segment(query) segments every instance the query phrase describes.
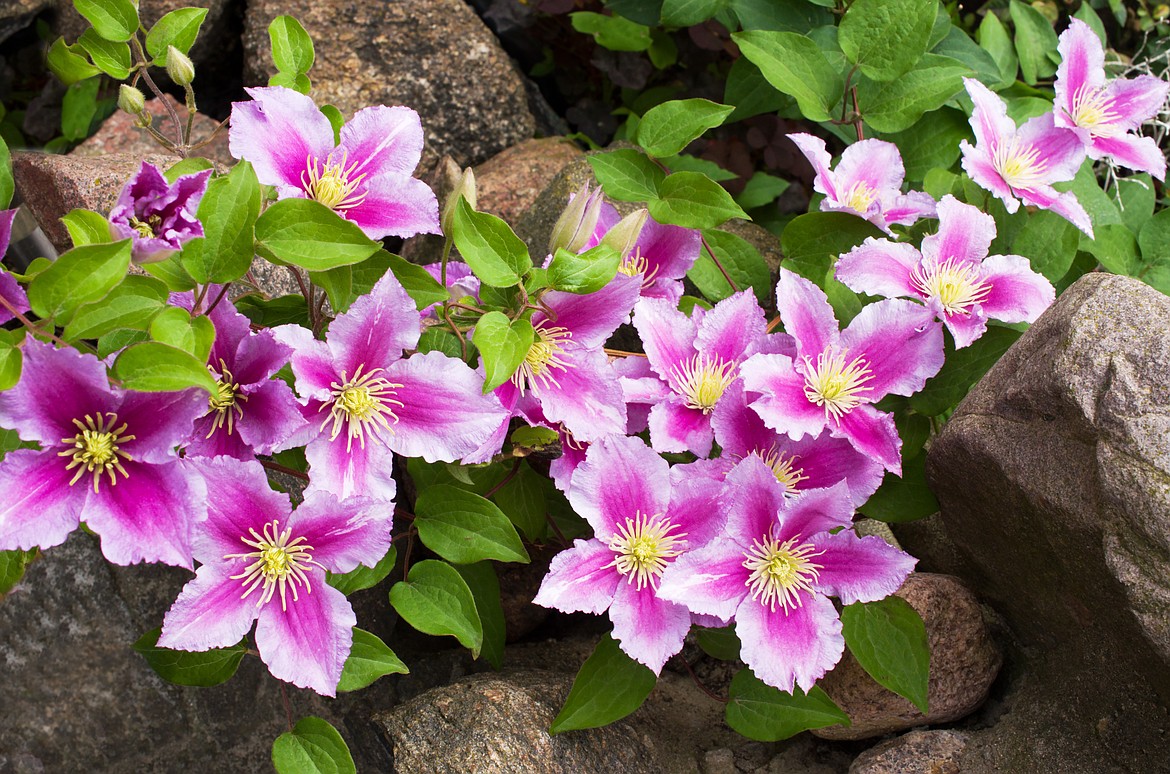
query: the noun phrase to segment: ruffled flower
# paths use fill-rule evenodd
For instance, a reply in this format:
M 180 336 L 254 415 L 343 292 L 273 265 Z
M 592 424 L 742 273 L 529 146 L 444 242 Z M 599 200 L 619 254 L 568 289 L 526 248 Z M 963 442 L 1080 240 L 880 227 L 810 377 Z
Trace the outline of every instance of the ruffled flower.
M 123 188 L 109 217 L 113 235 L 120 239 L 132 238 L 132 260 L 139 264 L 162 261 L 179 251 L 185 242 L 204 235 L 203 228 L 196 216 L 200 201 L 206 190 L 211 171 L 207 170 L 181 176 L 172 184 L 168 183 L 160 170 L 150 163 L 143 162 L 139 170 Z

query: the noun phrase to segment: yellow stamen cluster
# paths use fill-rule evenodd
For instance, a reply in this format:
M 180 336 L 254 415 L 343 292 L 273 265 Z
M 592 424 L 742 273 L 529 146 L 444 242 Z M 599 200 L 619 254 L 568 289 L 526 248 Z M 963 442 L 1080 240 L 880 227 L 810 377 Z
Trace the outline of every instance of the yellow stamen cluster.
M 133 229 L 141 236 L 148 239 L 158 236 L 158 230 L 162 223 L 162 218 L 158 215 L 152 215 L 143 220 L 133 216 L 129 220 L 129 225 Z
M 226 425 L 228 435 L 232 434 L 234 427 L 234 422 L 243 416 L 243 410 L 239 402 L 248 400 L 248 396 L 240 394 L 240 386 L 226 366 L 225 362 L 221 358 L 220 363 L 221 369 L 219 375 L 208 365 L 208 369 L 217 380 L 217 393 L 209 398 L 209 405 L 208 414 L 216 413 L 209 431 L 206 437 L 210 438 L 218 430 Z
M 800 484 L 809 478 L 803 474 L 803 468 L 796 465 L 799 457 L 795 455 L 786 455 L 776 450 L 772 450 L 768 453 L 760 455 L 763 460 L 772 470 L 776 478 L 785 488 L 785 494 L 790 495 L 796 493 Z
M 336 440 L 344 425 L 347 436 L 347 452 L 352 450 L 352 442 L 356 438 L 364 450 L 367 434 L 377 436 L 378 428 L 394 432 L 389 420 L 396 424 L 399 420 L 392 406 L 404 407 L 403 403 L 393 398 L 402 384 L 393 383 L 378 375 L 384 370 L 379 368 L 362 375 L 364 365 L 360 365 L 350 379 L 343 370 L 341 381 L 331 383 L 333 399 L 318 410 L 328 407 L 330 412 L 321 425 L 322 430 L 332 423 L 330 441 Z
M 535 338 L 524 359 L 511 379 L 522 394 L 536 382 L 547 388 L 550 384 L 560 387 L 552 370 L 566 371 L 572 365 L 562 358 L 565 344 L 571 339 L 572 333 L 563 327 L 549 326 L 537 326 L 535 330 Z
M 873 379 L 873 373 L 863 358 L 858 357 L 846 363 L 847 352 L 827 350 L 819 355 L 814 366 L 809 358 L 805 357 L 805 363 L 809 370 L 804 390 L 806 397 L 815 404 L 824 407 L 827 421 L 830 417 L 839 423 L 840 417 L 854 408 L 865 400 L 864 393 L 872 390 L 865 384 Z
M 682 553 L 686 545 L 686 533 L 670 534 L 678 527 L 658 514 L 647 516 L 638 511 L 633 519 L 629 518 L 608 541 L 608 547 L 617 555 L 608 566 L 612 566 L 640 591 L 647 585 L 656 589 L 659 578 L 671 560 Z
M 367 192 L 364 188 L 359 192 L 365 173 L 353 175 L 360 162 L 346 166 L 347 156 L 343 153 L 340 162 L 332 163 L 330 157 L 323 162 L 311 156 L 306 159 L 306 171 L 301 173 L 301 186 L 311 198 L 336 211 L 343 211 L 358 206 L 367 197 Z
M 752 597 L 775 613 L 777 602 L 785 612 L 803 605 L 800 592 L 811 593 L 823 566 L 810 561 L 823 553 L 809 543 L 797 545 L 798 538 L 793 538 L 783 543 L 766 534 L 761 539 L 755 540 L 741 565 L 752 572 L 746 582 Z
M 959 314 L 966 315 L 970 314 L 970 307 L 985 301 L 992 290 L 992 286 L 983 281 L 979 264 L 971 261 L 962 261 L 951 258 L 943 262 L 925 261 L 914 268 L 910 276 L 911 282 L 917 290 L 927 297 L 938 299 L 945 313 L 949 315 Z
M 839 201 L 841 205 L 852 209 L 861 214 L 866 214 L 877 197 L 877 191 L 864 182 L 857 182 L 843 194 Z
M 652 285 L 661 266 L 656 266 L 651 270 L 648 259 L 641 255 L 640 248 L 635 247 L 633 251 L 624 257 L 619 267 L 620 272 L 631 277 L 642 276 L 642 289 Z
M 77 435 L 61 439 L 62 443 L 74 447 L 57 453 L 60 457 L 72 457 L 65 470 L 78 468 L 70 482 L 71 487 L 87 473 L 92 474 L 94 493 L 98 492 L 102 474 L 108 474 L 111 486 L 117 483 L 116 472 L 120 472 L 124 478 L 130 477 L 121 460 L 132 460 L 131 456 L 120 449 L 120 445 L 135 439 L 134 435 L 124 434 L 129 426 L 125 423 L 116 428 L 117 415 L 111 412 L 86 415 L 82 420 L 74 419 L 73 423 L 80 431 Z
M 293 601 L 298 601 L 297 585 L 304 585 L 306 593 L 311 593 L 311 584 L 306 571 L 312 565 L 326 569 L 311 557 L 312 546 L 304 544 L 305 539 L 302 535 L 290 541 L 292 529 L 288 527 L 280 532 L 278 519 L 264 525 L 262 535 L 253 528 L 248 529 L 251 537 L 242 536 L 241 540 L 246 546 L 256 549 L 249 552 L 225 555 L 225 559 L 249 559 L 254 561 L 238 574 L 229 577 L 234 580 L 241 580 L 245 589 L 240 599 L 246 598 L 256 589 L 262 587 L 262 591 L 256 607 L 263 607 L 279 590 L 282 610 L 287 610 L 287 591 L 291 589 Z
M 1044 176 L 1047 164 L 1039 159 L 1039 148 L 1023 143 L 1018 137 L 1013 136 L 1010 142 L 997 146 L 992 155 L 993 166 L 1008 186 L 1014 189 L 1028 189 L 1044 183 Z
M 1125 127 L 1120 122 L 1120 116 L 1111 109 L 1112 104 L 1103 90 L 1084 84 L 1073 95 L 1071 113 L 1065 112 L 1076 126 L 1088 129 L 1091 137 L 1113 137 L 1125 133 Z
M 718 358 L 710 359 L 704 355 L 696 355 L 670 371 L 679 391 L 686 399 L 685 404 L 688 408 L 699 410 L 705 415 L 710 414 L 718 401 L 737 376 L 736 361 L 726 362 Z

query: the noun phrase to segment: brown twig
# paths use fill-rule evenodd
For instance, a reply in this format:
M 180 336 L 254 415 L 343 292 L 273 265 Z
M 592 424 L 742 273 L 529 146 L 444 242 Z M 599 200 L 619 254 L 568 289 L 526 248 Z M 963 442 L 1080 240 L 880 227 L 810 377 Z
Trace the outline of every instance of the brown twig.
M 724 278 L 727 281 L 733 292 L 738 292 L 739 288 L 715 254 L 708 241 L 705 235 L 700 231 L 700 235 L 701 243 L 708 253 Z
M 695 684 L 700 690 L 710 698 L 721 703 L 727 704 L 730 700 L 729 697 L 724 697 L 713 692 L 704 685 L 694 671 L 688 660 L 679 653 L 678 658 L 682 663 Z
M 269 460 L 259 460 L 262 466 L 273 471 L 283 473 L 308 482 L 311 478 L 306 474 L 291 468 Z

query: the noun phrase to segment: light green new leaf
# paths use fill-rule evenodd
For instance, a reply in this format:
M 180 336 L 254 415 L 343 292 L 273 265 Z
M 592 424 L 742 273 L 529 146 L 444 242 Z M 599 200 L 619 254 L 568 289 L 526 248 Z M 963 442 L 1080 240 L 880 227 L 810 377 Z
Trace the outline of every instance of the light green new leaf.
M 46 57 L 47 64 L 52 72 L 67 86 L 77 82 L 100 74 L 101 70 L 89 62 L 84 49 L 78 44 L 66 45 L 63 38 L 58 38 L 49 48 Z
M 588 157 L 588 161 L 598 181 L 606 195 L 618 201 L 643 202 L 658 197 L 658 187 L 667 175 L 664 171 L 639 150 L 627 148 L 592 155 Z
M 274 62 L 279 72 L 293 74 L 304 74 L 310 70 L 314 62 L 315 55 L 312 39 L 298 20 L 291 16 L 284 15 L 274 18 L 268 29 Z
M 550 727 L 551 734 L 580 729 L 601 727 L 625 717 L 640 707 L 656 684 L 656 677 L 653 671 L 626 655 L 611 635 L 606 634 L 578 672 L 564 705 Z
M 645 51 L 651 47 L 652 41 L 649 27 L 629 20 L 620 16 L 609 16 L 592 12 L 576 12 L 570 14 L 571 23 L 576 31 L 593 36 L 598 45 L 613 51 Z
M 0 551 L 0 598 L 9 593 L 20 581 L 24 574 L 25 568 L 32 557 L 36 555 L 36 550 L 30 551 L 13 550 L 11 551 Z
M 534 327 L 526 320 L 511 320 L 500 311 L 491 311 L 481 317 L 474 330 L 472 340 L 481 353 L 485 370 L 485 383 L 483 389 L 485 394 L 495 389 L 512 377 L 523 362 L 534 341 Z
M 579 254 L 560 248 L 556 251 L 548 270 L 549 281 L 554 289 L 577 294 L 587 294 L 595 292 L 606 286 L 615 277 L 622 262 L 622 254 L 616 249 L 604 243 L 598 245 L 583 253 Z
M 734 676 L 729 691 L 730 700 L 725 709 L 725 720 L 732 729 L 751 739 L 768 742 L 781 741 L 804 731 L 839 724 L 850 725 L 849 717 L 816 685 L 806 694 L 797 688 L 790 694 L 763 683 L 748 669 L 742 669 Z
M 423 560 L 411 566 L 407 580 L 396 583 L 390 591 L 390 602 L 400 616 L 416 629 L 424 633 L 438 636 L 449 635 L 454 637 L 477 658 L 483 641 L 483 631 L 472 593 L 466 582 L 450 564 L 434 560 Z
M 137 3 L 132 0 L 74 0 L 75 9 L 93 26 L 97 34 L 109 41 L 124 42 L 129 41 L 139 27 Z
M 187 310 L 176 306 L 169 306 L 154 317 L 150 323 L 149 333 L 152 340 L 174 347 L 190 354 L 198 361 L 206 362 L 215 336 L 215 329 L 209 318 L 202 315 L 193 317 Z
M 337 688 L 337 692 L 348 692 L 365 688 L 381 677 L 390 674 L 407 674 L 410 670 L 382 640 L 370 632 L 354 627 L 351 651 L 345 662 Z
M 658 189 L 660 198 L 647 202 L 647 207 L 652 218 L 660 223 L 702 229 L 715 228 L 732 218 L 748 219 L 747 215 L 725 189 L 702 174 L 691 172 L 679 172 L 667 176 Z
M 110 41 L 98 35 L 94 29 L 90 28 L 84 31 L 78 40 L 78 44 L 88 52 L 93 63 L 106 73 L 116 80 L 123 80 L 128 78 L 132 65 L 130 48 L 127 43 Z
M 0 208 L 8 208 L 15 190 L 15 186 L 12 171 L 10 151 L 7 144 L 1 136 L 0 139 Z
M 28 288 L 28 297 L 31 308 L 41 318 L 56 317 L 70 312 L 82 305 L 102 298 L 114 288 L 125 276 L 130 264 L 131 240 L 123 240 L 115 243 L 88 245 L 73 248 L 59 256 L 56 261 L 33 279 Z
M 909 700 L 925 715 L 928 710 L 927 703 L 930 653 L 926 630 L 920 615 L 905 600 L 894 595 L 884 599 L 867 603 L 855 603 L 845 606 L 841 614 L 843 635 L 850 651 L 869 675 L 882 686 Z
M 255 223 L 255 236 L 258 246 L 268 257 L 312 271 L 324 271 L 335 267 L 355 264 L 367 259 L 380 249 L 380 245 L 366 236 L 356 224 L 339 216 L 329 208 L 315 200 L 292 198 L 278 201 L 262 213 Z
M 63 136 L 70 141 L 79 141 L 88 136 L 98 109 L 98 92 L 101 84 L 99 79 L 89 79 L 72 84 L 68 87 L 62 100 L 61 111 L 61 127 Z
M 154 316 L 165 307 L 169 291 L 164 283 L 154 278 L 129 275 L 100 301 L 81 306 L 64 329 L 63 337 L 68 341 L 97 338 L 115 330 L 123 329 L 144 330 Z
M 74 246 L 108 243 L 114 239 L 112 234 L 109 220 L 96 212 L 80 209 L 74 209 L 60 219 L 69 233 Z
M 506 288 L 520 283 L 523 274 L 532 268 L 532 262 L 524 242 L 517 237 L 508 224 L 496 216 L 474 210 L 461 196 L 455 210 L 452 226 L 452 237 L 456 248 L 475 274 L 482 282 L 495 287 Z
M 202 283 L 221 283 L 232 282 L 244 275 L 251 266 L 255 250 L 253 230 L 259 225 L 257 221 L 262 201 L 262 191 L 251 164 L 241 160 L 227 176 L 211 179 L 198 207 L 198 216 L 203 226 L 204 237 L 192 240 L 185 245 L 181 257 L 181 265 L 195 281 Z
M 205 359 L 197 359 L 187 352 L 159 342 L 147 341 L 130 346 L 119 355 L 114 366 L 115 373 L 125 388 L 148 392 L 166 392 L 183 390 L 193 387 L 200 387 L 212 395 L 217 394 L 218 388 L 216 380 L 212 377 L 205 364 Z
M 20 378 L 22 367 L 22 352 L 19 347 L 23 334 L 17 331 L 0 330 L 0 391 L 9 389 L 16 385 Z
M 662 158 L 677 154 L 706 131 L 722 124 L 735 107 L 697 98 L 669 101 L 652 108 L 643 115 L 637 129 L 636 142 L 652 156 Z
M 937 0 L 853 0 L 840 23 L 838 40 L 842 50 L 850 61 L 858 65 L 860 72 L 871 80 L 881 82 L 892 81 L 911 69 L 927 50 L 931 32 L 935 23 L 938 7 Z
M 324 719 L 309 716 L 299 720 L 293 730 L 282 734 L 274 741 L 272 749 L 272 762 L 278 774 L 356 774 L 356 767 L 347 745 L 337 730 Z
M 206 8 L 178 8 L 166 14 L 148 31 L 145 42 L 147 51 L 156 66 L 165 66 L 167 50 L 172 45 L 183 54 L 188 54 L 197 37 L 199 30 L 208 12 Z
M 445 559 L 458 564 L 468 564 L 489 559 L 503 561 L 527 563 L 529 557 L 511 521 L 494 503 L 477 494 L 453 486 L 437 485 L 423 489 L 415 504 L 416 517 L 414 524 L 423 543 Z
M 812 121 L 829 121 L 842 97 L 844 86 L 843 77 L 830 63 L 816 43 L 804 35 L 788 32 L 758 30 L 733 33 L 732 38 L 739 45 L 744 56 L 757 66 L 770 84 L 777 89 L 795 98 L 803 115 Z

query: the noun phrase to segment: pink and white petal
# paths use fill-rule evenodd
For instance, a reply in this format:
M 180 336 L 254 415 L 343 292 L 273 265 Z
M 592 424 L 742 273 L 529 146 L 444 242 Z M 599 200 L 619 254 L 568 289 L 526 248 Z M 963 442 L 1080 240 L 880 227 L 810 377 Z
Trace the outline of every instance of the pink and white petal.
M 22 440 L 40 442 L 45 448 L 61 446 L 63 438 L 71 438 L 80 431 L 73 420 L 116 410 L 118 401 L 108 386 L 105 366 L 94 356 L 71 349 L 59 349 L 30 337 L 23 346 L 23 363 L 20 381 L 10 389 L 0 392 L 0 426 L 16 430 Z
M 988 315 L 980 305 L 975 305 L 969 309 L 967 314 L 948 314 L 939 308 L 936 312 L 943 320 L 945 327 L 951 332 L 956 350 L 969 346 L 986 332 Z
M 63 543 L 78 526 L 88 492 L 92 487 L 92 476 L 84 476 L 73 486 L 69 486 L 75 470 L 65 470 L 67 461 L 57 456 L 57 448 L 46 451 L 23 449 L 8 452 L 0 464 L 0 490 L 5 494 L 0 500 L 0 550 L 30 550 L 35 547 L 49 548 Z
M 29 311 L 29 305 L 25 291 L 10 274 L 0 268 L 0 297 L 11 307 L 17 311 L 22 313 Z M 7 307 L 0 306 L 0 324 L 7 323 L 16 317 Z M 4 214 L 0 210 L 0 215 Z M 0 253 L 0 258 L 4 254 Z
M 977 80 L 973 78 L 963 78 L 964 85 L 974 104 L 974 108 L 970 123 L 976 138 L 977 145 L 987 153 L 991 153 L 997 147 L 1009 141 L 1016 131 L 1015 123 L 1007 116 L 1006 105 L 1002 99 Z
M 11 239 L 12 227 L 13 222 L 20 208 L 18 207 L 7 209 L 0 209 L 0 260 L 4 257 L 6 253 Z
M 137 462 L 159 463 L 177 459 L 175 448 L 190 438 L 196 420 L 208 412 L 207 393 L 200 390 L 191 389 L 178 392 L 164 393 L 146 393 L 130 391 L 123 393 L 123 399 L 117 413 L 117 421 L 128 425 L 126 433 L 134 435 L 134 439 L 121 447 Z
M 215 330 L 215 337 L 208 360 L 209 364 L 218 368 L 221 360 L 225 361 L 235 377 L 242 383 L 249 383 L 272 374 L 248 378 L 252 374 L 236 373 L 242 370 L 241 363 L 236 363 L 240 344 L 250 337 L 250 321 L 243 315 L 225 298 L 212 309 L 207 315 L 212 322 Z M 183 293 L 181 305 L 190 312 L 192 307 L 192 298 L 190 293 Z M 209 297 L 215 299 L 223 287 L 218 285 L 209 285 L 208 290 Z M 265 329 L 263 342 L 272 342 L 272 332 Z M 273 343 L 268 346 L 278 347 L 287 354 L 287 349 Z M 261 347 L 260 352 L 266 351 Z
M 643 297 L 663 299 L 677 307 L 684 292 L 683 281 L 659 278 L 655 278 L 642 288 L 641 295 Z
M 727 389 L 716 405 L 710 416 L 711 426 L 724 455 L 743 457 L 755 451 L 767 454 L 777 442 L 778 434 L 767 427 L 757 413 L 748 407 L 747 400 L 742 380 L 736 379 Z
M 896 191 L 900 188 L 904 179 L 904 165 L 897 146 L 892 143 L 876 139 L 867 139 L 851 144 L 844 150 L 835 170 L 835 185 L 843 196 L 856 186 L 863 185 L 875 192 Z
M 670 500 L 669 465 L 639 438 L 616 435 L 604 439 L 590 446 L 584 463 L 579 466 L 573 476 L 569 500 L 575 511 L 589 522 L 599 540 L 608 541 L 628 519 L 632 520 L 638 512 L 648 516 L 665 513 Z
M 282 449 L 285 443 L 308 424 L 289 386 L 281 380 L 269 380 L 246 392 L 247 401 L 243 403 L 244 414 L 236 421 L 234 434 L 259 454 L 270 454 Z M 220 435 L 226 431 L 221 427 Z
M 422 181 L 409 176 L 383 175 L 365 182 L 365 197 L 360 204 L 339 213 L 359 226 L 370 239 L 381 239 L 388 236 L 394 236 L 406 238 L 418 234 L 440 234 L 437 200 L 432 190 Z
M 273 676 L 302 688 L 311 689 L 322 695 L 334 697 L 343 667 L 352 647 L 352 631 L 357 618 L 344 594 L 326 584 L 323 572 L 312 573 L 312 591 L 301 589 L 295 602 L 289 598 L 286 611 L 281 609 L 278 599 L 274 598 L 260 610 L 255 637 L 258 652 Z
M 695 322 L 677 309 L 674 304 L 662 299 L 644 298 L 638 301 L 634 308 L 633 323 L 643 344 L 650 367 L 667 383 L 675 387 L 677 380 L 676 375 L 683 366 L 691 362 L 696 355 L 695 340 L 697 335 Z
M 834 436 L 848 439 L 857 450 L 867 455 L 882 465 L 888 471 L 901 475 L 901 440 L 895 427 L 892 414 L 880 412 L 871 406 L 862 404 L 842 416 L 840 422 L 834 426 L 830 423 L 830 431 Z
M 922 242 L 922 256 L 943 263 L 950 260 L 977 263 L 987 256 L 990 246 L 996 235 L 996 226 L 993 218 L 974 207 L 959 201 L 948 193 L 938 204 L 939 229 L 937 233 L 925 237 Z
M 686 606 L 692 613 L 713 616 L 725 619 L 731 617 L 747 595 L 750 572 L 742 565 L 746 554 L 733 540 L 717 540 L 704 547 L 684 553 L 667 567 L 660 579 L 657 592 L 659 598 Z
M 679 534 L 685 534 L 685 544 L 688 552 L 707 544 L 719 534 L 726 524 L 726 516 L 720 504 L 724 488 L 722 482 L 708 476 L 691 476 L 672 482 L 671 499 L 666 513 L 669 521 L 677 527 Z
M 1105 81 L 1103 47 L 1092 28 L 1079 19 L 1071 18 L 1069 25 L 1059 38 L 1058 49 L 1061 59 L 1054 86 L 1055 94 L 1055 117 L 1058 125 L 1071 125 L 1070 116 L 1075 113 L 1074 106 L 1075 95 L 1083 89 L 1095 89 L 1101 87 Z
M 996 168 L 986 148 L 972 146 L 965 140 L 960 140 L 960 146 L 962 157 L 961 166 L 976 184 L 988 191 L 1001 200 L 1009 213 L 1014 213 L 1019 209 L 1020 203 L 1013 190 L 1004 180 Z
M 736 613 L 736 631 L 742 643 L 741 657 L 760 680 L 785 692 L 792 692 L 794 684 L 806 692 L 822 677 L 838 663 L 844 652 L 844 641 L 840 619 L 831 601 L 821 595 L 801 593 L 802 605 L 788 610 L 778 606 L 774 612 L 754 599 L 745 599 Z
M 334 147 L 332 126 L 310 97 L 288 88 L 278 87 L 246 88 L 253 101 L 233 103 L 229 136 L 229 150 L 233 157 L 251 162 L 261 183 L 304 189 L 300 177 L 307 171 L 309 158 L 324 160 Z
M 316 492 L 309 495 L 290 517 L 287 525 L 293 528 L 292 536 L 303 536 L 306 544 L 313 547 L 312 558 L 331 572 L 345 573 L 355 569 L 359 564 L 372 567 L 386 555 L 391 545 L 391 532 L 394 510 L 392 505 L 366 498 L 352 497 L 340 502 L 328 493 Z
M 907 226 L 912 225 L 922 218 L 936 218 L 937 206 L 935 201 L 927 192 L 911 191 L 905 194 L 887 197 L 882 200 L 881 215 L 887 223 Z
M 1166 99 L 1170 84 L 1160 78 L 1150 75 L 1142 75 L 1131 79 L 1115 79 L 1105 86 L 1106 109 L 1118 115 L 1123 126 L 1130 130 L 1136 130 L 1144 123 L 1156 116 Z
M 615 553 L 598 539 L 583 540 L 577 539 L 572 547 L 555 555 L 550 564 L 550 568 L 533 600 L 534 604 L 567 612 L 583 612 L 597 615 L 605 611 L 612 603 L 620 576 L 613 566 Z
M 225 358 L 234 379 L 238 383 L 244 385 L 254 384 L 270 378 L 288 362 L 292 354 L 292 348 L 276 341 L 275 335 L 271 329 L 265 329 L 242 339 L 230 358 Z M 216 368 L 219 364 L 213 349 L 212 357 L 209 362 Z
M 1037 164 L 1042 165 L 1044 183 L 1050 183 L 1071 180 L 1076 174 L 1085 159 L 1084 144 L 1076 132 L 1055 126 L 1052 112 L 1050 112 L 1031 118 L 1020 127 L 1017 137 L 1023 147 L 1031 147 L 1038 155 Z
M 573 440 L 571 435 L 561 432 L 562 446 L 562 455 L 549 463 L 549 475 L 557 489 L 566 494 L 569 492 L 572 477 L 579 465 L 585 460 L 588 447 Z
M 1020 198 L 1027 204 L 1050 210 L 1063 217 L 1074 225 L 1091 238 L 1094 232 L 1089 216 L 1072 191 L 1060 193 L 1050 186 L 1044 185 L 1040 185 L 1027 189 L 1017 189 Z
M 706 313 L 697 327 L 696 349 L 710 360 L 718 359 L 726 363 L 741 361 L 757 351 L 759 343 L 765 338 L 767 321 L 752 290 L 743 290 L 717 303 L 714 308 Z
M 392 503 L 396 493 L 396 485 L 393 476 L 393 452 L 378 436 L 368 436 L 364 447 L 356 440 L 349 446 L 344 433 L 331 442 L 328 433 L 323 433 L 304 448 L 310 468 L 310 481 L 305 494 L 317 491 L 328 492 L 341 501 L 354 496 L 373 498 L 385 503 Z
M 871 390 L 863 394 L 867 401 L 875 402 L 888 394 L 909 395 L 921 390 L 927 379 L 937 374 L 944 361 L 942 326 L 933 321 L 933 314 L 922 305 L 908 300 L 888 299 L 864 307 L 841 335 L 841 344 L 849 358 L 862 357 L 872 373 L 872 379 L 865 384 Z
M 823 139 L 804 133 L 792 133 L 786 135 L 806 157 L 812 165 L 816 174 L 814 185 L 815 190 L 825 195 L 829 199 L 834 201 L 838 200 L 838 189 L 834 182 L 834 174 L 830 171 L 831 159 Z
M 843 480 L 847 483 L 851 501 L 855 504 L 864 503 L 879 487 L 884 475 L 883 467 L 866 455 L 856 450 L 847 439 L 837 438 L 823 432 L 819 437 L 786 442 L 779 447 L 780 452 L 795 457 L 794 465 L 807 479 L 799 484 L 799 490 L 829 487 Z
M 376 105 L 358 110 L 340 130 L 340 143 L 332 161 L 336 163 L 344 162 L 346 167 L 353 167 L 352 176 L 365 175 L 370 179 L 385 174 L 400 176 L 410 176 L 418 165 L 423 147 L 423 130 L 419 115 L 409 107 Z
M 370 374 L 374 369 L 385 368 L 401 358 L 403 350 L 412 349 L 417 345 L 421 332 L 421 317 L 414 302 L 393 274 L 388 272 L 374 286 L 369 294 L 356 300 L 348 311 L 336 317 L 330 325 L 326 340 L 335 362 L 334 369 L 352 380 L 360 367 L 364 374 Z
M 632 658 L 648 667 L 657 675 L 668 659 L 680 651 L 691 624 L 690 611 L 682 605 L 657 598 L 653 586 L 647 585 L 639 591 L 633 583 L 619 582 L 608 614 L 614 625 L 613 635 L 624 652 Z
M 793 360 L 783 355 L 754 355 L 741 366 L 740 372 L 745 390 L 750 393 L 758 393 L 759 397 L 752 399 L 749 394 L 749 406 L 763 421 L 768 428 L 787 435 L 795 441 L 806 435 L 817 436 L 825 426 L 826 418 L 825 411 L 810 401 L 805 392 L 806 378 L 796 371 Z
M 1008 323 L 1033 322 L 1054 302 L 1055 291 L 1052 285 L 1046 278 L 1034 271 L 1026 258 L 1015 255 L 995 255 L 988 258 L 983 264 L 985 275 L 984 279 L 991 287 L 990 293 L 982 303 L 983 310 L 988 317 Z
M 225 425 L 216 427 L 216 414 L 207 414 L 195 423 L 190 442 L 184 447 L 184 458 L 213 458 L 219 456 L 229 456 L 241 461 L 255 460 L 256 450 L 242 439 L 240 432 L 240 423 L 238 418 L 230 433 Z
M 636 378 L 619 377 L 619 382 L 622 388 L 623 398 L 626 403 L 647 404 L 654 404 L 666 399 L 672 392 L 666 383 L 656 375 Z
M 314 399 L 320 401 L 329 401 L 332 397 L 332 385 L 338 382 L 340 375 L 334 364 L 333 356 L 326 342 L 315 339 L 309 330 L 299 325 L 287 324 L 272 329 L 277 341 L 293 349 L 290 363 L 295 379 L 296 389 L 302 400 Z
M 655 451 L 662 453 L 690 451 L 700 458 L 705 458 L 710 454 L 714 440 L 714 436 L 709 416 L 699 410 L 686 407 L 676 395 L 671 398 L 656 404 L 651 408 L 649 416 L 649 425 L 651 444 Z
M 1109 156 L 1118 164 L 1131 170 L 1147 172 L 1159 180 L 1164 180 L 1166 171 L 1166 157 L 1152 137 L 1124 134 L 1113 137 L 1094 137 L 1089 148 L 1089 155 L 1094 158 Z
M 655 282 L 661 285 L 665 280 L 679 280 L 686 276 L 699 256 L 701 245 L 700 231 L 670 225 L 661 224 L 648 217 L 636 243 L 639 253 L 647 262 L 647 274 L 652 276 Z
M 226 563 L 222 560 L 199 567 L 194 578 L 186 584 L 164 617 L 158 647 L 197 652 L 237 645 L 249 631 L 259 612 L 257 591 L 245 598 L 243 594 L 247 586 L 242 579 L 233 579 L 228 576 L 242 570 L 245 563 L 240 560 Z
M 773 536 L 780 524 L 781 511 L 786 505 L 785 486 L 777 480 L 771 468 L 755 455 L 750 455 L 742 460 L 727 474 L 721 503 L 728 516 L 725 531 L 731 541 L 748 550 L 759 539 Z
M 911 273 L 922 258 L 921 254 L 910 244 L 869 237 L 863 243 L 840 257 L 836 264 L 835 275 L 837 279 L 855 292 L 890 298 L 903 297 L 922 297 L 922 292 L 911 282 Z
M 780 525 L 775 537 L 782 543 L 792 539 L 800 539 L 803 543 L 813 535 L 833 529 L 851 525 L 855 507 L 850 497 L 847 485 L 842 481 L 830 487 L 805 490 L 787 500 L 779 515 Z
M 856 602 L 872 602 L 886 597 L 898 590 L 916 565 L 917 560 L 877 536 L 858 537 L 853 531 L 848 529 L 835 534 L 823 534 L 812 536 L 811 541 L 822 553 L 814 559 L 821 567 L 813 588 L 826 595 L 837 596 L 845 606 Z
M 291 507 L 288 494 L 271 490 L 263 467 L 256 460 L 242 461 L 227 457 L 206 458 L 181 462 L 202 478 L 207 494 L 207 519 L 195 526 L 193 542 L 195 559 L 204 564 L 218 562 L 225 555 L 249 550 L 242 541 L 242 537 L 251 539 L 250 529 L 262 534 L 263 526 L 275 520 L 285 524 Z
M 556 384 L 536 383 L 529 393 L 539 400 L 542 411 L 550 422 L 561 422 L 579 441 L 592 442 L 613 434 L 624 434 L 627 423 L 627 415 L 620 382 L 616 374 L 609 366 L 605 354 L 599 350 L 574 348 L 564 353 L 563 358 L 570 366 L 565 370 L 555 372 Z
M 592 294 L 576 294 L 554 290 L 543 295 L 543 302 L 555 314 L 555 318 L 540 312 L 535 313 L 532 319 L 533 326 L 539 326 L 543 322 L 548 326 L 557 326 L 567 329 L 571 334 L 573 345 L 584 348 L 600 348 L 620 325 L 627 322 L 640 293 L 641 279 L 619 272 L 606 286 Z
M 839 326 L 824 291 L 802 276 L 781 268 L 777 289 L 777 309 L 787 333 L 795 339 L 797 350 L 800 356 L 814 357 L 837 342 L 839 337 Z

